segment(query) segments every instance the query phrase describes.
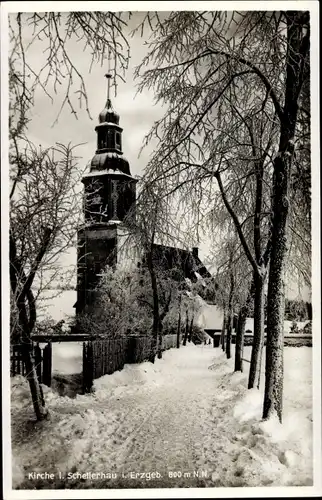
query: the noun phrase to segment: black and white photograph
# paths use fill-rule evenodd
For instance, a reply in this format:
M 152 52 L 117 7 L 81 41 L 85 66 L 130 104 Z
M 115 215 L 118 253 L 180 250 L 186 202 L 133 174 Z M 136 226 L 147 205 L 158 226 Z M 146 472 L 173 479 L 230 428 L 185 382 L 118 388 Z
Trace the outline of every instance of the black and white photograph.
M 3 475 L 5 499 L 82 498 L 175 498 L 302 497 L 321 496 L 321 351 L 319 89 L 318 1 L 229 2 L 41 2 L 4 2 L 1 6 L 1 55 L 2 329 Z

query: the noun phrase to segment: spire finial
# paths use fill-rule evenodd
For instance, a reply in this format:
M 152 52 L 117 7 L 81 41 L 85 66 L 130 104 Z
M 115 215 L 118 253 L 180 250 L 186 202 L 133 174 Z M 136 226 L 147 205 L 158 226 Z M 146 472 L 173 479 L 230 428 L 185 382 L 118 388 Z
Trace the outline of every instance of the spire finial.
M 108 71 L 105 75 L 108 81 L 107 90 L 107 99 L 109 103 L 110 101 L 110 84 L 112 76 L 111 71 L 111 62 L 110 51 L 110 47 L 108 50 Z
M 108 81 L 107 90 L 107 99 L 110 103 L 110 81 L 112 77 L 113 76 L 109 73 L 106 73 L 105 76 L 106 77 Z

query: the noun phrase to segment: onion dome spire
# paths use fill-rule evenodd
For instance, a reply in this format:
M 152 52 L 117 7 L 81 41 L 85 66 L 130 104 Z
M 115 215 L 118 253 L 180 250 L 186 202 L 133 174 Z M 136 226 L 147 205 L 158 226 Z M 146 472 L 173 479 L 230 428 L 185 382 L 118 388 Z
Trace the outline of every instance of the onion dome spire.
M 108 82 L 107 89 L 107 100 L 104 108 L 99 115 L 99 123 L 115 123 L 117 126 L 119 123 L 120 116 L 114 111 L 111 101 L 110 94 L 110 83 L 112 76 L 109 72 L 104 76 L 106 77 Z
M 111 80 L 112 76 L 110 72 L 104 75 L 107 79 L 107 98 L 105 106 L 99 115 L 99 124 L 94 128 L 97 133 L 97 150 L 91 162 L 91 172 L 98 170 L 117 170 L 127 175 L 130 175 L 130 170 L 128 161 L 124 158 L 122 148 L 122 129 L 119 124 L 120 116 L 113 108 L 111 101 L 110 94 Z

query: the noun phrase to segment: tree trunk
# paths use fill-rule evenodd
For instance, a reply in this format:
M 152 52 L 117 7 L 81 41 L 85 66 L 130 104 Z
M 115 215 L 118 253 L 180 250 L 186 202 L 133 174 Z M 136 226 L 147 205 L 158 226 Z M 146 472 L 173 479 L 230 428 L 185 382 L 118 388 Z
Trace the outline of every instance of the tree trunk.
M 233 303 L 234 291 L 235 287 L 233 270 L 232 265 L 232 255 L 230 255 L 230 285 L 228 305 L 227 328 L 226 352 L 227 359 L 231 359 L 231 346 L 232 338 L 233 318 Z
M 221 342 L 222 350 L 225 351 L 225 339 L 226 321 L 226 313 L 224 309 L 223 319 L 221 335 Z
M 259 388 L 260 381 L 262 348 L 264 340 L 264 276 L 259 272 L 258 274 L 254 274 L 255 291 L 254 308 L 254 321 L 253 344 L 252 348 L 250 368 L 248 384 L 248 389 L 251 389 L 255 387 Z
M 191 340 L 189 332 L 189 317 L 188 312 L 187 310 L 186 319 L 186 330 L 187 340 L 190 344 Z
M 149 361 L 154 364 L 155 360 L 155 358 L 157 350 L 157 345 L 158 337 L 153 330 L 152 334 L 151 349 L 151 350 L 149 358 Z
M 189 332 L 189 339 L 187 339 L 191 342 L 192 341 L 193 325 L 194 321 L 194 317 L 192 316 L 190 323 Z
M 187 341 L 188 337 L 188 329 L 189 325 L 188 310 L 186 313 L 186 324 L 184 337 L 183 341 L 183 345 L 186 346 Z
M 179 311 L 178 321 L 177 332 L 177 347 L 179 350 L 180 346 L 180 342 L 181 326 L 181 312 Z
M 20 341 L 22 346 L 21 350 L 26 372 L 26 377 L 28 381 L 33 405 L 37 420 L 44 420 L 48 415 L 48 410 L 46 407 L 42 389 L 37 376 L 37 372 L 34 358 L 32 350 L 32 343 L 30 339 L 30 336 L 36 320 L 36 313 L 34 297 L 31 291 L 27 291 L 25 298 L 21 298 L 17 302 L 19 321 Z M 26 304 L 26 299 L 28 303 L 29 317 L 28 314 Z
M 243 359 L 244 341 L 244 337 L 246 324 L 247 310 L 246 306 L 240 309 L 238 317 L 237 326 L 236 336 L 235 355 L 235 366 L 234 371 L 239 371 L 243 372 Z
M 266 354 L 265 391 L 264 400 L 263 417 L 265 420 L 276 413 L 280 421 L 282 421 L 283 393 L 283 360 L 284 338 L 284 312 L 285 308 L 284 285 L 284 265 L 287 249 L 286 230 L 286 226 L 288 211 L 288 206 L 286 202 L 288 190 L 287 181 L 277 176 L 275 190 L 274 219 L 270 271 L 269 274 L 267 312 L 267 331 Z M 278 158 L 276 162 L 281 163 L 283 158 Z M 280 176 L 286 167 L 280 169 Z M 288 177 L 285 173 L 284 178 Z
M 288 46 L 286 64 L 286 80 L 283 116 L 281 127 L 279 150 L 278 154 L 274 161 L 272 236 L 271 261 L 269 275 L 267 311 L 267 334 L 265 391 L 264 400 L 263 417 L 265 420 L 276 413 L 282 423 L 283 394 L 283 360 L 284 338 L 284 311 L 285 307 L 284 290 L 284 268 L 287 249 L 287 224 L 289 204 L 289 186 L 294 150 L 294 138 L 298 109 L 298 98 L 303 82 L 305 70 L 305 59 L 309 56 L 310 37 L 308 12 L 289 11 L 287 15 L 287 40 Z
M 177 334 L 177 347 L 179 350 L 180 346 L 180 342 L 181 328 L 181 305 L 182 297 L 180 293 L 179 295 L 179 312 L 178 317 Z
M 179 309 L 178 325 L 177 332 L 177 349 L 181 348 L 180 347 L 180 343 L 181 327 L 181 309 Z
M 158 350 L 157 355 L 158 359 L 162 359 L 162 355 L 163 341 L 163 327 L 161 323 L 159 324 L 158 335 Z
M 32 400 L 33 405 L 37 420 L 44 420 L 48 415 L 48 411 L 45 405 L 43 394 L 37 375 L 36 369 L 32 352 L 32 348 L 31 344 L 28 344 L 23 347 L 22 353 L 26 370 L 26 376 L 29 384 Z
M 231 310 L 228 314 L 227 323 L 227 330 L 226 349 L 226 355 L 227 359 L 230 359 L 231 357 L 231 349 L 232 333 L 232 329 L 233 317 L 232 312 Z
M 147 256 L 147 263 L 151 280 L 151 284 L 153 296 L 153 317 L 152 334 L 151 351 L 149 361 L 154 363 L 158 344 L 159 322 L 160 324 L 159 317 L 160 319 L 159 308 L 159 300 L 157 280 L 153 262 L 152 247 Z

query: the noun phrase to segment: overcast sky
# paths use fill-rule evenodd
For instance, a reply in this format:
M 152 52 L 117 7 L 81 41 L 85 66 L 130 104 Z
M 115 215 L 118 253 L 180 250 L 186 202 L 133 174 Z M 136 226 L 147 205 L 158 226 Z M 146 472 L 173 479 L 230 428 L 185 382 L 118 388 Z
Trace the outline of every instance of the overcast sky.
M 77 121 L 69 108 L 65 107 L 59 118 L 59 122 L 54 124 L 64 96 L 64 87 L 60 88 L 54 98 L 53 102 L 39 89 L 36 94 L 35 105 L 32 112 L 32 119 L 29 125 L 28 137 L 35 143 L 47 147 L 52 146 L 56 142 L 77 144 L 86 143 L 78 148 L 77 153 L 81 158 L 80 163 L 80 169 L 89 162 L 95 153 L 96 145 L 96 134 L 94 129 L 98 121 L 98 115 L 105 105 L 107 84 L 104 75 L 107 71 L 107 63 L 102 67 L 98 64 L 94 64 L 90 73 L 91 55 L 81 50 L 80 45 L 74 41 L 68 44 L 69 53 L 79 72 L 84 76 L 92 121 L 84 108 L 77 108 L 78 116 Z M 120 125 L 123 129 L 123 148 L 124 156 L 129 160 L 132 176 L 141 175 L 148 161 L 152 146 L 146 147 L 139 158 L 139 153 L 145 136 L 149 131 L 155 120 L 161 117 L 163 111 L 159 105 L 155 106 L 153 91 L 146 91 L 137 95 L 133 73 L 134 69 L 142 60 L 146 52 L 143 39 L 137 33 L 133 38 L 129 37 L 129 29 L 125 34 L 130 42 L 131 56 L 124 83 L 119 81 L 116 98 L 112 92 L 112 103 L 114 108 L 120 115 Z M 33 44 L 28 51 L 28 60 L 34 68 L 40 67 L 45 59 L 41 44 Z M 201 256 L 206 263 L 209 246 L 207 241 L 201 244 Z M 135 13 L 130 23 L 131 30 L 142 19 L 143 13 Z M 76 251 L 70 254 L 64 261 L 64 265 L 76 264 Z M 290 292 L 290 296 L 297 296 L 297 287 L 293 285 L 294 291 Z M 26 31 L 25 42 L 31 37 L 31 32 Z M 57 301 L 58 309 L 63 308 L 62 301 Z M 72 296 L 68 308 L 69 312 L 74 300 Z M 52 310 L 57 314 L 57 305 Z

